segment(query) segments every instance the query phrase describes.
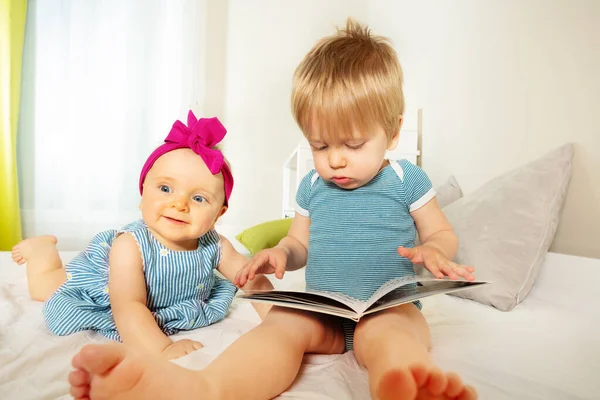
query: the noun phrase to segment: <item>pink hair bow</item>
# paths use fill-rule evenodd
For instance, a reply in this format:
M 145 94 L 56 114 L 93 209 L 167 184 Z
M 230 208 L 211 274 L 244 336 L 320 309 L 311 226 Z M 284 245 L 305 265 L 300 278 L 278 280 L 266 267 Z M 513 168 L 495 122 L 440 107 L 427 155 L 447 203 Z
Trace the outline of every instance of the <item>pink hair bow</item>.
M 189 148 L 201 157 L 212 174 L 215 175 L 221 172 L 224 180 L 225 198 L 225 205 L 227 205 L 233 186 L 233 177 L 221 151 L 212 148 L 222 140 L 227 132 L 225 128 L 216 117 L 197 119 L 190 109 L 188 115 L 187 126 L 178 120 L 173 125 L 171 130 L 167 136 L 164 144 L 159 147 L 149 156 L 142 169 L 139 182 L 139 189 L 141 194 L 143 191 L 143 183 L 148 172 L 156 160 L 161 156 L 168 152 L 181 148 Z
M 225 163 L 223 155 L 219 150 L 211 148 L 220 142 L 224 137 L 227 131 L 217 117 L 196 119 L 191 109 L 188 114 L 187 126 L 178 120 L 174 123 L 172 128 L 165 140 L 166 143 L 180 144 L 184 144 L 191 149 L 197 154 L 200 155 L 212 174 L 216 174 L 220 172 L 223 165 Z

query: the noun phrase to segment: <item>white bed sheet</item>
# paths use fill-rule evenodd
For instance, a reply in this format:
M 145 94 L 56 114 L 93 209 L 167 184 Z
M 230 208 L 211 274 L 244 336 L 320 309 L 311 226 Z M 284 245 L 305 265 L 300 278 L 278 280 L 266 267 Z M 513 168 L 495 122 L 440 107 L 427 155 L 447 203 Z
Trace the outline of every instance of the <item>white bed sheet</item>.
M 600 381 L 596 376 L 600 369 L 600 290 L 600 260 L 549 253 L 536 283 L 526 300 L 510 312 L 501 312 L 471 301 L 443 295 L 425 299 L 423 310 L 432 330 L 432 357 L 442 368 L 459 372 L 465 381 L 476 386 L 482 399 L 600 399 Z M 106 341 L 97 334 L 86 332 L 64 337 L 53 336 L 47 330 L 41 315 L 41 304 L 29 300 L 26 289 L 25 270 L 14 265 L 7 253 L 0 253 L 0 399 L 69 399 L 66 378 L 70 368 L 70 359 L 83 344 Z M 307 356 L 300 377 L 280 399 L 340 399 L 363 400 L 369 398 L 366 372 L 356 364 L 353 352 L 337 356 Z M 177 336 L 198 339 L 206 345 L 203 349 L 176 361 L 180 365 L 200 370 L 234 340 L 258 323 L 259 319 L 249 304 L 236 300 L 228 317 L 217 324 Z M 302 272 L 291 273 L 278 287 L 302 286 Z M 70 259 L 76 253 L 63 253 L 64 260 Z

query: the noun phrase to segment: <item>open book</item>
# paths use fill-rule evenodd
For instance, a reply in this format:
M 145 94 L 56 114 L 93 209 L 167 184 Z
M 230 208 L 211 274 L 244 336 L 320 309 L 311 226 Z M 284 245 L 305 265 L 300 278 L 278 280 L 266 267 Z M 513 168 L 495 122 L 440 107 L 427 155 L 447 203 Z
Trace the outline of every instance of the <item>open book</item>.
M 365 302 L 340 293 L 307 290 L 303 291 L 278 290 L 260 291 L 249 291 L 239 295 L 240 298 L 255 302 L 262 302 L 280 306 L 300 309 L 333 315 L 357 321 L 364 316 L 385 309 L 434 295 L 468 289 L 484 285 L 490 283 L 483 281 L 473 281 L 442 279 L 417 275 L 390 280 L 384 284 Z

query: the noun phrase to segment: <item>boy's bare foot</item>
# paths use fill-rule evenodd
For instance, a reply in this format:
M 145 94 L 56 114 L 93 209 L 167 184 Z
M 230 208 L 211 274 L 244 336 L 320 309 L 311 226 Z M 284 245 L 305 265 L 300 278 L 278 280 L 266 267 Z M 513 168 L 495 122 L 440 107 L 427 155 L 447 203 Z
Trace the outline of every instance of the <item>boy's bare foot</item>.
M 120 344 L 109 344 L 105 345 L 86 345 L 73 359 L 72 363 L 75 370 L 69 374 L 70 392 L 75 399 L 125 399 L 129 400 L 144 399 L 179 399 L 220 398 L 212 393 L 206 379 L 197 371 L 189 370 L 157 357 L 148 356 L 137 353 Z
M 11 254 L 13 261 L 20 265 L 26 263 L 32 253 L 41 246 L 52 245 L 56 245 L 57 241 L 57 237 L 50 235 L 35 237 L 23 240 L 12 248 L 12 254 Z
M 475 390 L 471 387 L 463 384 L 459 376 L 453 373 L 443 373 L 440 369 L 428 367 L 424 365 L 415 365 L 405 370 L 393 370 L 384 375 L 380 382 L 377 394 L 377 398 L 383 400 L 393 399 L 400 400 L 448 400 L 452 399 L 463 400 L 473 400 L 478 399 Z

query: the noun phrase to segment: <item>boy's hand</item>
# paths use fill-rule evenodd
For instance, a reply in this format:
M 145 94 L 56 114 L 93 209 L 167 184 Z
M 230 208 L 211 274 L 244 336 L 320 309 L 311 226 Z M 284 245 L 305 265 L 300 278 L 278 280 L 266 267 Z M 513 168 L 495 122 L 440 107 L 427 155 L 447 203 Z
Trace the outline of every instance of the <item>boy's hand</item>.
M 435 247 L 426 244 L 412 248 L 398 247 L 397 251 L 399 255 L 408 259 L 415 264 L 423 264 L 436 278 L 443 279 L 445 275 L 451 279 L 456 280 L 460 276 L 470 281 L 476 280 L 472 274 L 474 267 L 459 265 L 449 259 L 439 250 Z
M 165 359 L 170 360 L 182 357 L 190 353 L 203 347 L 203 345 L 199 342 L 188 339 L 183 339 L 178 341 L 174 342 L 168 346 L 161 352 L 160 356 Z
M 234 284 L 239 287 L 243 287 L 249 280 L 253 280 L 257 274 L 274 274 L 278 279 L 282 279 L 286 269 L 287 259 L 287 255 L 285 251 L 279 248 L 272 248 L 270 249 L 262 250 L 246 263 L 237 273 L 234 280 Z

